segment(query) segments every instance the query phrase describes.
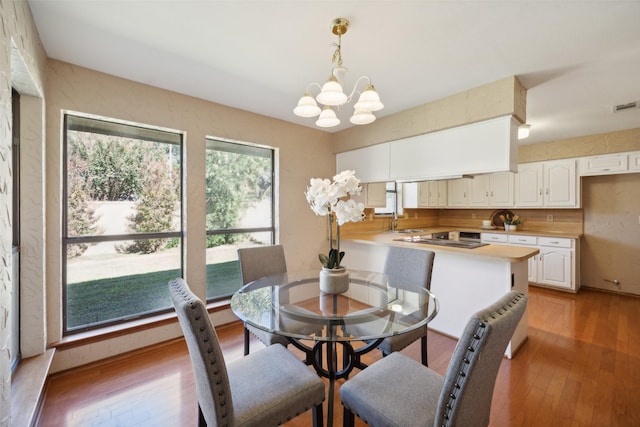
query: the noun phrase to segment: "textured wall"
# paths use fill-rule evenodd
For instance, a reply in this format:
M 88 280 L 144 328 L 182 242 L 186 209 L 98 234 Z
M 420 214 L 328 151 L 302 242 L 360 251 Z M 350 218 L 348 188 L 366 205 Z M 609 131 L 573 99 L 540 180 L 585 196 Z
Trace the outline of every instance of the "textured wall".
M 631 174 L 585 177 L 582 182 L 582 195 L 584 215 L 584 236 L 581 246 L 581 284 L 585 286 L 640 295 L 640 173 Z M 605 280 L 620 280 L 619 286 Z
M 7 37 L 9 15 L 4 11 L 9 5 L 3 1 L 0 5 L 0 136 L 0 391 L 0 426 L 9 426 L 11 392 L 10 394 L 11 378 L 10 372 L 11 306 L 12 299 L 11 276 L 11 241 L 12 237 L 11 224 L 11 190 L 12 186 L 11 169 L 11 96 L 9 63 L 10 41 Z
M 520 163 L 524 163 L 548 160 L 600 155 L 611 153 L 633 151 L 640 150 L 640 128 L 579 137 L 537 144 L 521 144 L 519 148 L 518 159 Z
M 48 333 L 50 342 L 61 338 L 60 240 L 61 166 L 61 114 L 64 109 L 179 130 L 186 132 L 186 207 L 187 229 L 185 268 L 187 279 L 194 290 L 204 296 L 206 283 L 205 256 L 204 156 L 206 135 L 226 138 L 279 148 L 279 228 L 280 241 L 285 247 L 287 262 L 292 270 L 317 268 L 317 253 L 326 246 L 326 225 L 324 221 L 319 222 L 308 206 L 303 194 L 311 177 L 331 177 L 335 171 L 335 157 L 331 151 L 330 137 L 327 133 L 223 106 L 53 60 L 49 60 L 47 74 L 47 210 L 47 256 L 49 268 L 47 269 Z M 109 341 L 56 351 L 52 371 L 58 371 L 176 337 L 180 331 L 174 327 L 159 327 L 141 333 L 122 336 Z
M 42 79 L 45 57 L 27 2 L 23 0 L 6 1 L 0 0 L 0 391 L 0 426 L 10 425 L 11 378 L 10 373 L 10 356 L 7 350 L 10 338 L 10 325 L 7 320 L 11 318 L 10 307 L 14 296 L 10 293 L 12 282 L 16 278 L 11 275 L 12 217 L 12 182 L 14 177 L 11 168 L 11 126 L 12 122 L 11 105 L 11 86 L 15 88 L 22 94 L 39 96 L 42 92 Z M 33 333 L 40 349 L 44 348 L 44 325 L 43 300 L 44 286 L 40 281 L 37 292 L 40 305 L 34 308 L 34 312 L 41 320 L 34 325 L 36 330 L 21 328 L 21 339 L 26 343 Z M 23 224 L 27 228 L 42 230 L 43 219 L 42 215 L 37 221 Z M 44 268 L 44 259 L 41 257 L 32 259 L 41 273 Z M 37 121 L 42 129 L 42 109 Z M 36 244 L 42 248 L 44 243 L 41 238 Z M 38 176 L 42 177 L 43 171 L 39 169 Z M 42 134 L 38 145 L 42 146 Z M 30 188 L 25 188 L 25 192 L 29 192 Z M 42 200 L 39 204 L 42 210 Z

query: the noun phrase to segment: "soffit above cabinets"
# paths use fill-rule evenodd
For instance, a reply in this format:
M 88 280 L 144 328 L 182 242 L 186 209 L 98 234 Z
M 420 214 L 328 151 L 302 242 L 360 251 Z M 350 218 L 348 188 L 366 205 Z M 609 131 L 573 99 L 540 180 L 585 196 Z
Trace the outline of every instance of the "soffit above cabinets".
M 504 116 L 480 122 L 367 147 L 338 154 L 336 163 L 338 171 L 349 169 L 356 171 L 356 175 L 364 182 L 395 181 L 420 181 L 446 179 L 471 175 L 510 171 L 517 171 L 518 150 L 517 139 L 517 130 L 519 123 L 513 116 Z

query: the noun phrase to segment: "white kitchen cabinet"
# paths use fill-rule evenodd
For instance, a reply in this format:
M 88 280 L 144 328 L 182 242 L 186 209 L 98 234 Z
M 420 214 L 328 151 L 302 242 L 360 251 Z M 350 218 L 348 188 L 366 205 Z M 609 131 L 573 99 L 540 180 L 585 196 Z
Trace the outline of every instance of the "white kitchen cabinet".
M 533 284 L 537 284 L 570 291 L 577 292 L 579 285 L 579 248 L 577 239 L 540 236 L 534 236 L 518 234 L 490 233 L 481 233 L 481 242 L 486 243 L 537 247 L 540 253 L 528 259 L 528 281 Z
M 389 143 L 384 143 L 336 154 L 336 169 L 338 173 L 345 170 L 354 170 L 356 175 L 363 183 L 376 182 L 384 182 L 389 181 Z
M 579 176 L 601 175 L 605 175 L 619 173 L 626 173 L 628 170 L 628 160 L 629 156 L 625 153 L 616 153 L 607 155 L 584 157 L 578 159 Z
M 481 233 L 481 242 L 485 243 L 506 244 L 508 241 L 508 236 L 507 234 L 495 233 Z
M 489 206 L 489 196 L 491 184 L 490 175 L 486 174 L 487 175 L 478 175 L 468 181 L 468 206 L 474 207 L 479 206 Z
M 390 142 L 390 180 L 412 181 L 433 180 L 455 176 L 517 170 L 516 146 L 518 121 L 509 115 L 440 131 L 419 135 Z
M 520 164 L 518 168 L 518 172 L 516 176 L 516 207 L 579 207 L 577 192 L 576 159 Z
M 628 167 L 630 171 L 636 172 L 640 171 L 640 151 L 636 152 L 633 152 L 629 153 L 629 160 Z
M 518 172 L 515 179 L 516 195 L 516 206 L 521 207 L 542 207 L 544 203 L 543 192 L 544 182 L 543 167 L 543 163 L 527 163 L 518 165 Z
M 548 285 L 555 287 L 568 289 L 572 289 L 572 253 L 571 249 L 561 248 L 540 247 L 538 266 L 538 275 L 536 283 Z
M 447 207 L 447 180 L 440 180 L 438 181 L 427 181 L 407 183 L 403 183 L 403 208 L 430 208 Z
M 511 172 L 500 172 L 489 175 L 491 176 L 491 183 L 489 197 L 489 205 L 497 207 L 513 207 L 515 199 L 514 183 L 515 181 L 515 174 Z
M 448 184 L 446 180 L 441 180 L 437 181 L 426 181 L 427 198 L 429 207 L 447 207 L 448 191 Z M 426 187 L 422 186 L 422 191 Z
M 545 207 L 578 207 L 576 193 L 577 195 L 576 159 L 564 160 L 544 162 L 544 178 L 545 190 L 544 201 Z
M 461 178 L 457 179 L 449 180 L 447 186 L 447 205 L 450 207 L 467 207 L 469 198 L 469 183 L 470 179 L 466 178 Z
M 386 207 L 386 185 L 385 181 L 380 183 L 375 183 L 361 184 L 362 188 L 362 193 L 358 196 L 353 196 L 354 200 L 355 200 L 364 204 L 366 208 L 382 208 Z
M 510 172 L 497 173 L 482 175 L 478 175 L 469 181 L 469 189 L 468 206 L 473 207 L 512 207 L 514 204 L 514 174 Z

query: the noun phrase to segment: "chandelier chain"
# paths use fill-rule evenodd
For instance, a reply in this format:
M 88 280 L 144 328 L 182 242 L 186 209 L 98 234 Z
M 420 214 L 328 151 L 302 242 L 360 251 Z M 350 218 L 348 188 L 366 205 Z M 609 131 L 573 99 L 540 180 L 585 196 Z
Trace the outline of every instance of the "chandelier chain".
M 332 63 L 336 63 L 338 67 L 342 67 L 341 43 L 341 33 L 338 33 L 338 42 L 336 45 L 334 42 L 333 46 L 336 46 L 336 49 L 332 57 Z

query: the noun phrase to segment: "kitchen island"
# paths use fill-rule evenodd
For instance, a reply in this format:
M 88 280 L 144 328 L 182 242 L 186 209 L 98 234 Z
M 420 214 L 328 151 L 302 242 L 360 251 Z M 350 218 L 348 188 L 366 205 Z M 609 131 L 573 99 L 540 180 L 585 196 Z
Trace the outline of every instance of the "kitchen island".
M 471 249 L 402 241 L 402 235 L 391 232 L 344 234 L 341 239 L 341 250 L 346 252 L 343 264 L 353 269 L 382 272 L 389 246 L 401 246 L 436 252 L 431 283 L 431 290 L 438 299 L 440 306 L 438 314 L 430 323 L 429 328 L 457 339 L 461 335 L 468 320 L 472 314 L 494 302 L 511 289 L 528 295 L 528 259 L 539 252 L 537 248 L 491 244 Z M 506 357 L 511 358 L 527 338 L 527 313 L 525 312 L 505 352 Z

